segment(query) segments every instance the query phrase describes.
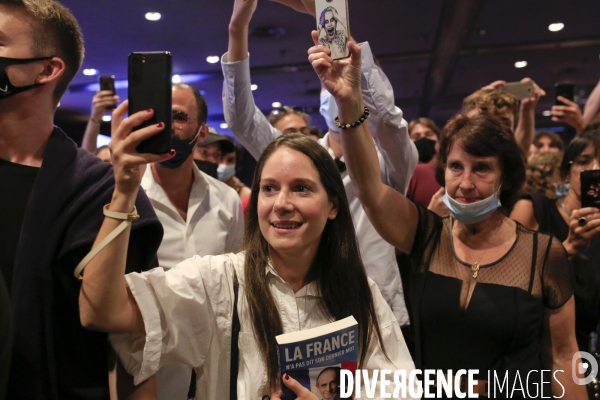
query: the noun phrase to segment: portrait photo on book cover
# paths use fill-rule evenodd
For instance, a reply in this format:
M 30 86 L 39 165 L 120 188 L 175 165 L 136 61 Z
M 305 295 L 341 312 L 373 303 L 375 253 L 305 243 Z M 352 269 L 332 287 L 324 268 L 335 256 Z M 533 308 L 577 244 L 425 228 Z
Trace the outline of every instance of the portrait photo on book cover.
M 349 37 L 349 33 L 346 8 L 346 0 L 322 0 L 317 3 L 318 30 L 319 44 L 327 46 L 331 51 L 331 57 L 334 59 L 340 59 L 348 56 L 347 45 Z
M 340 399 L 340 377 L 341 365 L 334 365 L 323 368 L 317 368 L 309 369 L 309 373 L 311 385 L 311 391 L 321 400 L 336 400 Z

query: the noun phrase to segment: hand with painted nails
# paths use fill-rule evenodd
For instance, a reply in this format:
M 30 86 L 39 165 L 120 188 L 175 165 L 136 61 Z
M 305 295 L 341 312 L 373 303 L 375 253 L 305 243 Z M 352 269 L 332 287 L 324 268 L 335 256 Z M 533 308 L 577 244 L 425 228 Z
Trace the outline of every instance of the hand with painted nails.
M 297 397 L 296 400 L 319 400 L 319 398 L 308 389 L 301 385 L 298 381 L 286 374 L 285 373 L 282 380 L 284 385 L 295 393 Z M 270 396 L 270 400 L 281 400 L 283 394 L 283 390 L 279 390 L 275 392 Z
M 143 174 L 143 166 L 149 163 L 164 161 L 176 155 L 174 151 L 164 154 L 137 153 L 136 147 L 144 140 L 156 135 L 164 129 L 165 125 L 161 122 L 156 125 L 149 126 L 135 131 L 133 129 L 152 117 L 155 112 L 151 109 L 139 112 L 125 118 L 128 110 L 128 101 L 124 101 L 113 113 L 112 120 L 112 140 L 109 146 L 111 152 L 115 178 L 115 193 L 136 197 Z

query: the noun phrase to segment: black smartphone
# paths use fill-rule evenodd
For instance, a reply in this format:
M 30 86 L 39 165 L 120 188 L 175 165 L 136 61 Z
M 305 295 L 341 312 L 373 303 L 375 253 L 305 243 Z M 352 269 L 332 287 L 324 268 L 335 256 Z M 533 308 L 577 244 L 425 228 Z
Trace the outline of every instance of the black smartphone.
M 114 96 L 116 94 L 115 87 L 115 77 L 116 76 L 113 75 L 109 76 L 99 76 L 99 86 L 101 91 L 111 91 Z M 116 106 L 108 106 L 107 109 L 112 109 L 116 108 Z
M 558 100 L 558 96 L 561 96 L 571 101 L 574 101 L 574 84 L 570 83 L 557 83 L 555 86 L 555 105 L 564 105 L 563 101 Z
M 589 207 L 593 207 L 600 208 L 600 170 L 585 170 L 580 173 L 581 193 L 581 202 L 582 208 Z
M 143 52 L 138 53 L 131 53 L 128 58 L 128 87 L 129 115 L 148 109 L 154 109 L 154 116 L 133 130 L 139 129 L 162 122 L 165 126 L 163 131 L 152 137 L 141 142 L 136 148 L 139 153 L 165 154 L 171 150 L 172 121 L 172 55 L 168 52 Z

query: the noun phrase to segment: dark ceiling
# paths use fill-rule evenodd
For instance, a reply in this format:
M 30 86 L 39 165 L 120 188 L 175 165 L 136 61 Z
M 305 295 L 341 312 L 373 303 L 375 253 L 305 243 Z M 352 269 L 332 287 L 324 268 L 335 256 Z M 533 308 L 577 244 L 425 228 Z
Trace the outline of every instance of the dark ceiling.
M 460 108 L 462 97 L 497 79 L 516 81 L 528 75 L 549 93 L 538 105 L 538 127 L 551 125 L 550 118 L 540 115 L 554 103 L 554 83 L 567 81 L 576 84 L 576 101 L 582 104 L 600 76 L 600 1 L 596 0 L 360 0 L 349 0 L 352 35 L 359 41 L 368 41 L 393 85 L 397 104 L 404 111 L 406 120 L 428 115 L 441 125 Z M 104 75 L 116 75 L 117 79 L 126 79 L 127 55 L 133 51 L 170 51 L 173 56 L 173 69 L 175 74 L 200 74 L 200 80 L 191 83 L 202 90 L 209 104 L 209 122 L 217 127 L 224 121 L 221 100 L 222 75 L 219 64 L 208 64 L 207 56 L 223 54 L 227 50 L 228 26 L 233 0 L 101 0 L 62 0 L 73 12 L 80 22 L 86 41 L 86 55 L 83 68 L 94 68 Z M 281 4 L 260 0 L 251 27 L 250 51 L 253 82 L 259 86 L 254 93 L 257 104 L 264 112 L 269 112 L 275 101 L 312 110 L 315 125 L 325 127 L 318 113 L 320 83 L 307 61 L 306 52 L 311 43 L 310 32 L 316 24 L 311 17 L 297 13 Z M 61 108 L 88 112 L 93 92 L 83 90 L 85 84 L 96 82 L 97 76 L 85 76 L 80 71 L 61 103 Z M 162 19 L 156 22 L 147 21 L 144 16 L 147 11 L 160 11 Z M 566 26 L 560 32 L 549 32 L 548 25 L 560 21 Z M 259 37 L 270 28 L 279 28 L 273 37 Z M 525 68 L 516 69 L 514 63 L 524 60 L 528 63 Z M 120 90 L 119 95 L 125 100 L 127 90 Z

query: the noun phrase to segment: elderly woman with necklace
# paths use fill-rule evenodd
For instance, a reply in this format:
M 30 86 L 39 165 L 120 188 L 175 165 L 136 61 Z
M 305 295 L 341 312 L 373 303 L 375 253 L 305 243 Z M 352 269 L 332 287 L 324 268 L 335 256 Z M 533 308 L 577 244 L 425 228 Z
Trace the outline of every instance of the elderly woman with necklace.
M 447 189 L 443 200 L 453 214 L 443 218 L 414 203 L 381 182 L 375 150 L 367 125 L 363 123 L 367 114 L 360 96 L 360 48 L 349 43 L 350 58 L 334 62 L 327 48 L 317 44 L 317 34 L 313 32 L 314 47 L 309 50 L 309 59 L 324 85 L 334 97 L 339 109 L 338 123 L 342 129 L 341 136 L 347 166 L 354 184 L 354 189 L 374 226 L 384 239 L 411 256 L 413 280 L 411 293 L 416 334 L 416 363 L 418 368 L 443 370 L 478 369 L 480 374 L 474 393 L 499 397 L 537 398 L 541 386 L 545 396 L 566 394 L 571 399 L 585 399 L 585 388 L 575 384 L 571 374 L 573 355 L 578 352 L 574 331 L 574 308 L 572 276 L 563 245 L 550 236 L 529 230 L 502 214 L 516 202 L 525 174 L 523 158 L 512 133 L 499 120 L 484 114 L 471 119 L 462 115 L 449 122 L 442 134 L 437 164 L 437 180 Z M 486 380 L 494 376 L 508 379 L 509 387 L 500 388 Z M 531 371 L 536 371 L 537 378 L 523 379 Z M 552 370 L 553 380 L 548 373 L 543 376 L 541 370 Z
M 600 214 L 598 208 L 581 208 L 581 192 L 580 173 L 585 170 L 600 169 L 600 141 L 597 134 L 587 133 L 573 139 L 565 151 L 560 169 L 563 180 L 570 184 L 566 197 L 555 200 L 539 194 L 527 193 L 515 205 L 511 217 L 528 228 L 550 233 L 562 241 L 571 261 L 575 276 L 576 331 L 579 348 L 583 351 L 590 351 L 591 346 L 595 347 L 595 343 L 590 343 L 592 338 L 591 333 L 596 331 L 600 318 Z

